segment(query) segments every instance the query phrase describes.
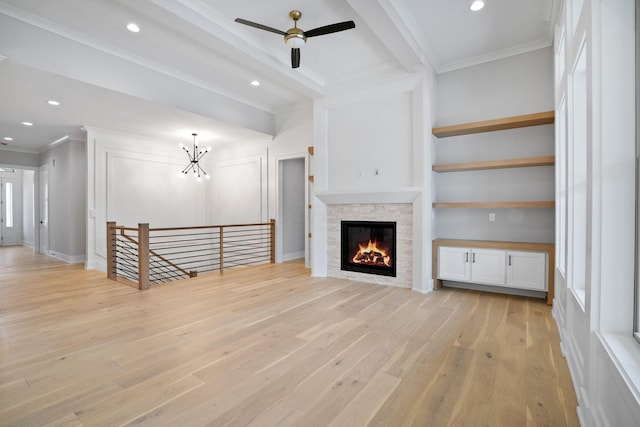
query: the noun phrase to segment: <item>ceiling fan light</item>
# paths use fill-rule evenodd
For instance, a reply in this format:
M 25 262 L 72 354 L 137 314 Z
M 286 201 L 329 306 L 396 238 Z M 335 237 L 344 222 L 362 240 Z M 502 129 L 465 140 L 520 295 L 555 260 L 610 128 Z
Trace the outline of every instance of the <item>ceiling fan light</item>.
M 306 37 L 302 31 L 296 28 L 294 28 L 289 30 L 289 31 L 285 36 L 285 43 L 291 48 L 300 48 L 304 46 L 306 42 Z
M 485 4 L 486 3 L 482 0 L 474 0 L 471 4 L 470 6 L 470 10 L 475 12 L 478 11 L 479 11 L 484 8 Z

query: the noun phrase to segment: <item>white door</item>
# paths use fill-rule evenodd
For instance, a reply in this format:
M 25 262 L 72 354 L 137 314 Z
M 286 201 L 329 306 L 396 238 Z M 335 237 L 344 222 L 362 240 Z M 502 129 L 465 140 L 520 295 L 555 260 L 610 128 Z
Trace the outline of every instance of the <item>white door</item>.
M 16 245 L 20 243 L 21 227 L 21 217 L 22 213 L 20 199 L 19 195 L 21 190 L 17 186 L 17 181 L 13 178 L 0 178 L 0 231 L 0 244 L 4 246 L 12 245 Z
M 518 288 L 546 291 L 546 276 L 547 272 L 546 263 L 546 254 L 538 252 L 507 251 L 507 286 Z
M 446 247 L 440 246 L 438 250 L 438 279 L 447 280 L 468 282 L 471 278 L 470 269 L 470 252 L 468 248 L 454 247 Z
M 45 165 L 40 168 L 39 181 L 39 205 L 40 207 L 39 212 L 40 216 L 39 221 L 39 229 L 40 243 L 39 252 L 47 255 L 49 251 L 49 247 L 48 208 L 49 205 L 48 200 L 49 196 L 48 181 L 48 167 Z
M 505 285 L 506 255 L 505 250 L 481 249 L 472 249 L 471 254 L 471 282 L 478 283 L 496 285 Z

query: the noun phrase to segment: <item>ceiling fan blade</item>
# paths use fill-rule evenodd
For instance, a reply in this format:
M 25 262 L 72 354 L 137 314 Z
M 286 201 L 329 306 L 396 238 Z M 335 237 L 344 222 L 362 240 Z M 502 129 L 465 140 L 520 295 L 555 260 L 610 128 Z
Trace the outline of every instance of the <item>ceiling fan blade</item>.
M 240 18 L 236 18 L 235 21 L 236 22 L 256 28 L 260 29 L 281 35 L 286 35 L 286 32 L 277 29 L 261 24 L 245 20 Z
M 355 24 L 352 20 L 343 22 L 332 24 L 320 27 L 304 32 L 305 37 L 311 37 L 333 33 L 355 28 Z
M 298 48 L 292 48 L 291 51 L 291 60 L 292 68 L 298 68 L 300 64 L 300 49 Z

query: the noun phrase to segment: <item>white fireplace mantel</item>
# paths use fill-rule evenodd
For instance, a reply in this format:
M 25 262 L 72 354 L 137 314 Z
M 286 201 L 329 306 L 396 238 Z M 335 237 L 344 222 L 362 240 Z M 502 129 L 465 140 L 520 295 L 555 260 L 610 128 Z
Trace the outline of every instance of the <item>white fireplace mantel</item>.
M 408 187 L 410 188 L 388 189 L 373 191 L 323 192 L 316 192 L 314 195 L 327 205 L 342 204 L 369 204 L 392 203 L 412 203 L 422 193 L 422 189 L 417 187 Z

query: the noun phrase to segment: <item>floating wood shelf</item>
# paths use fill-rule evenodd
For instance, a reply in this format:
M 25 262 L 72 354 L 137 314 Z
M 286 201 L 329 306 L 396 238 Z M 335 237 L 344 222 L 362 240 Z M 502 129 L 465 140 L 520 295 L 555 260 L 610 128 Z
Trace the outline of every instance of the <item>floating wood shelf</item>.
M 433 135 L 439 138 L 502 130 L 550 124 L 554 123 L 554 111 L 544 112 L 483 121 L 474 122 L 434 128 L 432 130 Z
M 433 208 L 551 208 L 555 207 L 555 201 L 513 201 L 511 202 L 436 202 L 432 204 Z
M 540 156 L 538 157 L 522 158 L 490 161 L 474 162 L 450 164 L 434 165 L 432 166 L 432 170 L 436 172 L 452 172 L 461 171 L 484 170 L 510 168 L 528 167 L 553 165 L 555 162 L 555 156 Z

